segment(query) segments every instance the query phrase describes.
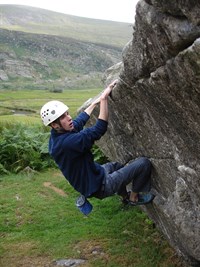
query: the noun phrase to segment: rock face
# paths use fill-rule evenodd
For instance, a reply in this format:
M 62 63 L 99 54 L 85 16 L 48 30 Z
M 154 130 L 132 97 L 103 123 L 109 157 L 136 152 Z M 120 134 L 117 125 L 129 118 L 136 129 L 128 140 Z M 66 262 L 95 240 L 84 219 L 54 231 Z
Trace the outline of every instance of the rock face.
M 153 204 L 146 206 L 145 210 L 164 234 L 176 251 L 192 266 L 200 266 L 200 25 L 200 6 L 199 1 L 180 0 L 176 1 L 170 0 L 166 1 L 160 0 L 140 0 L 137 6 L 133 38 L 124 49 L 122 67 L 118 73 L 119 81 L 113 92 L 110 101 L 110 117 L 108 133 L 100 140 L 100 146 L 110 160 L 124 162 L 140 156 L 146 156 L 150 158 L 154 167 L 152 176 L 153 182 L 153 189 L 156 194 Z M 111 79 L 111 70 L 109 70 L 109 79 Z M 114 68 L 114 74 L 116 78 L 116 68 Z

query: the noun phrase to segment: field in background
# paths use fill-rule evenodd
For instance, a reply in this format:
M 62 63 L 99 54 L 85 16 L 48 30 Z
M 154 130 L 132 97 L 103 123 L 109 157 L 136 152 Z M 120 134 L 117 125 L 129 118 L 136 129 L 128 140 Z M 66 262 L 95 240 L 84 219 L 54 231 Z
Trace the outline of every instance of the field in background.
M 89 99 L 94 97 L 100 93 L 102 89 L 77 90 L 73 89 L 74 90 L 66 90 L 61 93 L 57 93 L 49 92 L 45 90 L 30 90 L 4 91 L 0 91 L 0 122 L 5 122 L 23 121 L 33 123 L 40 122 L 40 118 L 39 113 L 41 108 L 47 101 L 54 100 L 59 100 L 63 102 L 68 105 L 70 113 L 72 117 L 76 116 L 77 110 L 83 103 Z

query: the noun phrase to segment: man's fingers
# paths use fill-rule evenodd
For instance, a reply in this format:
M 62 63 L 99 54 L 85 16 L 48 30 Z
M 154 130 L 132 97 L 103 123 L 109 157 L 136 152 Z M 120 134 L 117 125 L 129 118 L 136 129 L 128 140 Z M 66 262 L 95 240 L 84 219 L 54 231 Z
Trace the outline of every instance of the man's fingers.
M 110 85 L 112 88 L 113 89 L 116 85 L 118 83 L 118 79 L 117 79 L 113 81 Z

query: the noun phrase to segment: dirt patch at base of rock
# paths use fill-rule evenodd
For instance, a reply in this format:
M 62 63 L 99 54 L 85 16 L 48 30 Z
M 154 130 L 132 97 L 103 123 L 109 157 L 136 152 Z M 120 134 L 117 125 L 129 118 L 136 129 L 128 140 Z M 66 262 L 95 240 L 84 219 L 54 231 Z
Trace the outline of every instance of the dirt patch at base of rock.
M 56 187 L 50 182 L 44 182 L 43 184 L 44 186 L 49 188 L 53 190 L 55 192 L 61 196 L 67 196 L 67 194 L 62 190 Z

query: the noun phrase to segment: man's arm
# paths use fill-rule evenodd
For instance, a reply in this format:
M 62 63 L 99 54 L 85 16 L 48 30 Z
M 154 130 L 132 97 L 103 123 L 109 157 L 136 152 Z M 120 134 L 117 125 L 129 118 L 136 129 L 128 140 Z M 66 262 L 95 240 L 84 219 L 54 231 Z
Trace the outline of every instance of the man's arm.
M 113 89 L 117 82 L 117 80 L 116 80 L 110 84 L 97 99 L 96 99 L 83 111 L 85 112 L 90 116 L 97 104 L 100 102 L 100 108 L 99 119 L 101 119 L 107 121 L 108 119 L 108 97 Z
M 91 106 L 89 106 L 83 111 L 85 112 L 90 116 L 97 104 L 100 102 L 101 96 L 99 97 L 93 101 L 90 105 Z
M 114 81 L 105 89 L 100 98 L 100 108 L 99 117 L 97 118 L 104 120 L 104 121 L 108 121 L 108 114 L 109 116 L 108 107 L 108 97 L 110 94 L 112 90 L 115 86 L 117 84 L 117 80 Z

